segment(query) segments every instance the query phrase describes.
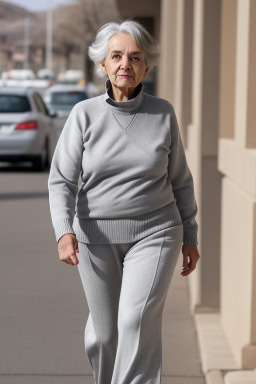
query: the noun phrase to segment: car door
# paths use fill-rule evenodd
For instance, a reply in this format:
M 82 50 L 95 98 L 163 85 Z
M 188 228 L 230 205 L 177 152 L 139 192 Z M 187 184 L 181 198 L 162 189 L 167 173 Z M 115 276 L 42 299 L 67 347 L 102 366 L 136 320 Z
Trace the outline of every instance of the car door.
M 47 145 L 49 147 L 47 148 L 48 152 L 49 160 L 51 160 L 57 141 L 57 131 L 54 123 L 54 119 L 50 116 L 49 112 L 40 94 L 36 92 L 35 92 L 33 96 L 34 102 L 36 106 L 39 115 L 41 127 L 40 127 L 44 136 L 44 141 Z

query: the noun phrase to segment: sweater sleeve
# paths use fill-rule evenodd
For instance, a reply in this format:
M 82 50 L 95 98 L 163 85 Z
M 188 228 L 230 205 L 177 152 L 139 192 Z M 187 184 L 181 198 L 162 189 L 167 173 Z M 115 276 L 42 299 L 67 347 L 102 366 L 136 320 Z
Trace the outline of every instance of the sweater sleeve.
M 84 118 L 82 112 L 79 113 L 79 109 L 75 106 L 68 117 L 57 144 L 52 161 L 48 182 L 50 211 L 57 241 L 65 234 L 70 233 L 74 234 L 73 227 L 72 227 L 75 214 L 76 197 L 78 189 L 78 181 L 82 166 L 83 144 L 82 127 Z
M 169 155 L 169 179 L 172 185 L 173 191 L 183 224 L 184 231 L 183 244 L 186 245 L 198 245 L 197 235 L 198 227 L 195 217 L 197 212 L 197 205 L 195 200 L 193 179 L 189 168 L 187 164 L 184 148 L 182 142 L 176 117 L 174 110 L 172 108 L 171 123 L 171 151 Z

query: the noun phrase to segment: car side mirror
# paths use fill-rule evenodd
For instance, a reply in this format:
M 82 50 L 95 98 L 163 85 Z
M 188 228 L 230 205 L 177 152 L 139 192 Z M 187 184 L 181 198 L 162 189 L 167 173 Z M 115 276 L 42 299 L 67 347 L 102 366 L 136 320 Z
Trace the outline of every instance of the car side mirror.
M 55 118 L 58 117 L 58 112 L 54 110 L 50 110 L 52 111 L 49 111 L 49 115 L 51 118 Z

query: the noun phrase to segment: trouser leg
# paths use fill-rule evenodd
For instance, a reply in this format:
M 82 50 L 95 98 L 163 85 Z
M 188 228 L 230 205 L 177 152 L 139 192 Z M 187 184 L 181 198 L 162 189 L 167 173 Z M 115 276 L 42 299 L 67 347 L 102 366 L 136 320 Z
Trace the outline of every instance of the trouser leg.
M 122 279 L 123 259 L 123 255 L 116 246 L 110 244 L 102 245 L 86 245 L 79 242 L 79 261 L 78 268 L 85 292 L 90 313 L 88 319 L 85 331 L 85 347 L 89 361 L 92 367 L 96 384 L 110 384 L 115 360 L 118 333 L 117 328 L 118 305 Z
M 167 293 L 181 247 L 183 234 L 182 224 L 156 233 L 136 243 L 127 253 L 124 259 L 122 284 L 120 297 L 118 319 L 118 344 L 113 374 L 111 384 L 159 384 L 161 381 L 161 367 L 162 355 L 161 335 L 162 313 Z

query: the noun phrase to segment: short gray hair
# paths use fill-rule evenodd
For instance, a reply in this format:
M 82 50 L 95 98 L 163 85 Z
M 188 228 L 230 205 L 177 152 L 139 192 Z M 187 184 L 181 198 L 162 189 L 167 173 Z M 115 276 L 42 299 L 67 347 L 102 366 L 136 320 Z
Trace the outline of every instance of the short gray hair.
M 89 48 L 88 51 L 89 58 L 94 62 L 96 74 L 101 77 L 105 76 L 102 71 L 99 65 L 100 62 L 104 62 L 106 58 L 108 50 L 108 45 L 110 38 L 117 34 L 122 33 L 130 34 L 134 39 L 137 45 L 142 52 L 149 67 L 152 68 L 157 62 L 159 54 L 159 44 L 140 23 L 131 20 L 127 20 L 120 23 L 112 22 L 108 23 L 102 26 L 97 33 L 96 37 L 94 41 Z

